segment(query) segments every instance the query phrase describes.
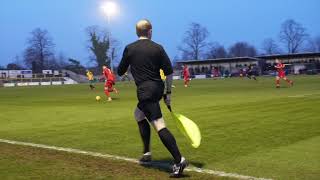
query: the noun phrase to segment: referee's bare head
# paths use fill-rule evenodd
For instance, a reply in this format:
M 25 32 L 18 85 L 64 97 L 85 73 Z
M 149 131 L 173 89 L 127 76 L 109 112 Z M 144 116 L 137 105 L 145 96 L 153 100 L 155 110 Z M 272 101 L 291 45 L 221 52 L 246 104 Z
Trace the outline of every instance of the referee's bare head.
M 139 38 L 142 37 L 146 37 L 150 39 L 151 39 L 152 35 L 152 26 L 149 20 L 145 19 L 143 19 L 139 21 L 138 22 L 136 25 L 136 31 L 137 35 Z

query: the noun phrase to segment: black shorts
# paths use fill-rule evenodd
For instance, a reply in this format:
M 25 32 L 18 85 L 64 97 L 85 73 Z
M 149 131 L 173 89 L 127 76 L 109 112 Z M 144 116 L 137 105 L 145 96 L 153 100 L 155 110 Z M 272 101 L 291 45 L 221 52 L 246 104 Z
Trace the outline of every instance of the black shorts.
M 253 76 L 253 72 L 252 71 L 248 71 L 247 74 L 249 76 Z
M 137 92 L 138 99 L 139 101 L 137 106 L 145 115 L 150 122 L 154 120 L 156 120 L 162 117 L 161 109 L 160 106 L 159 101 L 162 99 L 164 90 L 164 84 L 161 80 L 161 82 L 148 81 L 143 83 L 138 87 Z

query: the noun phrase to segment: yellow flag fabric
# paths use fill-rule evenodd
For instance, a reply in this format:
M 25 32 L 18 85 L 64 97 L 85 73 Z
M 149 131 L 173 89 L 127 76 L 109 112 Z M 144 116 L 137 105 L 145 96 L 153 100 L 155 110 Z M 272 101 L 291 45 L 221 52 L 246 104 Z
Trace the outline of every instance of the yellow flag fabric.
M 166 80 L 166 77 L 162 69 L 160 69 L 160 74 L 161 78 L 163 81 Z
M 175 120 L 177 124 L 178 128 L 184 135 L 189 141 L 194 148 L 198 148 L 200 146 L 201 142 L 201 133 L 199 127 L 191 120 L 184 116 L 180 114 L 175 113 L 171 112 L 172 116 Z

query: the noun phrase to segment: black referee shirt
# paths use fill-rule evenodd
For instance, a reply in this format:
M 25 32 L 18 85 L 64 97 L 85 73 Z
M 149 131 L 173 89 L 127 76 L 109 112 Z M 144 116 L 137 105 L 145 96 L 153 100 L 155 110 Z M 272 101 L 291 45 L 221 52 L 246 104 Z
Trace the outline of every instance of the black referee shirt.
M 162 69 L 165 75 L 169 75 L 173 73 L 172 65 L 168 56 L 162 46 L 148 39 L 141 39 L 131 44 L 127 45 L 123 53 L 123 56 L 118 68 L 118 75 L 122 76 L 127 70 L 130 64 L 131 72 L 134 78 L 135 82 L 138 87 L 144 82 L 149 81 L 162 82 L 160 75 L 160 69 Z

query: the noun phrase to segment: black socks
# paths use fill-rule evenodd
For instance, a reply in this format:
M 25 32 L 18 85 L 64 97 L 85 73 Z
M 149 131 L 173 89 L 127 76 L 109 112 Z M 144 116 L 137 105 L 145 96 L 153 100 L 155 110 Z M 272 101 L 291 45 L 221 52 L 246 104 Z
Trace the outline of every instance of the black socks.
M 144 153 L 150 152 L 150 134 L 151 136 L 150 130 L 150 126 L 146 119 L 143 120 L 139 122 L 138 123 L 140 133 L 144 146 L 144 150 L 143 154 Z
M 181 161 L 181 155 L 177 145 L 174 137 L 171 133 L 167 128 L 162 128 L 158 133 L 159 136 L 162 142 L 171 154 L 173 156 L 175 163 L 180 163 Z M 143 150 L 144 155 L 145 153 L 150 152 L 150 138 L 151 134 L 150 130 L 150 126 L 147 120 L 145 119 L 137 123 L 138 124 L 140 133 L 144 146 L 144 152 Z
M 173 157 L 175 161 L 175 163 L 180 163 L 181 161 L 181 156 L 180 152 L 176 143 L 176 141 L 174 137 L 171 133 L 167 128 L 162 128 L 158 133 L 159 136 L 162 142 L 171 154 Z

